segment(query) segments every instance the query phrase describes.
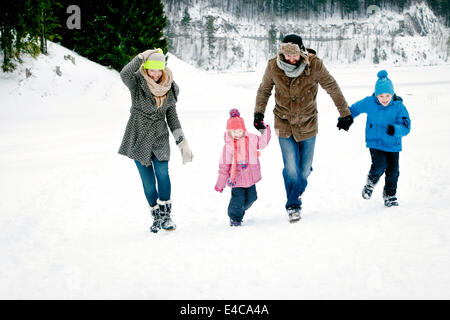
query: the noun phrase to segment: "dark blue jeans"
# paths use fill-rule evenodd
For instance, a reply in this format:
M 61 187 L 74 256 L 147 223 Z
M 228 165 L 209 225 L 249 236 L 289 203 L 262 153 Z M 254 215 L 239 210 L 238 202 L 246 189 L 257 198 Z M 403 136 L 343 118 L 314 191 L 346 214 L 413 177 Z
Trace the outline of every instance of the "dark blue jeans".
M 287 197 L 286 208 L 301 208 L 301 201 L 299 198 L 305 190 L 308 182 L 307 180 L 312 170 L 312 164 L 315 146 L 316 136 L 303 141 L 297 142 L 292 136 L 288 138 L 279 137 L 279 141 L 283 158 L 284 167 L 283 172 L 285 187 Z
M 242 221 L 245 211 L 249 209 L 253 203 L 257 200 L 257 194 L 255 185 L 248 188 L 242 188 L 236 187 L 231 189 L 231 197 L 230 202 L 228 208 L 228 214 L 230 218 L 236 221 Z
M 387 152 L 376 149 L 370 149 L 372 161 L 371 167 L 368 175 L 368 179 L 375 185 L 379 180 L 383 173 L 385 174 L 385 179 L 384 194 L 391 196 L 396 195 L 397 185 L 398 180 L 399 176 L 399 152 Z
M 171 192 L 171 186 L 170 179 L 168 171 L 168 161 L 160 161 L 153 155 L 152 161 L 152 165 L 147 167 L 143 165 L 138 161 L 134 160 L 138 169 L 142 182 L 144 190 L 145 195 L 149 205 L 153 207 L 157 204 L 157 200 L 158 198 L 162 201 L 170 200 Z

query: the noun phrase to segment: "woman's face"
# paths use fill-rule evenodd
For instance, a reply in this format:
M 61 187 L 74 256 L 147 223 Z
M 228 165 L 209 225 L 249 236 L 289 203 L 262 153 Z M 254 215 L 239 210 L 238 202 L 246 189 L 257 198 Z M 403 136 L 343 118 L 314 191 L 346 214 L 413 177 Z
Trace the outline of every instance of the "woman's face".
M 162 75 L 162 70 L 152 69 L 147 69 L 147 73 L 150 78 L 151 78 L 156 82 L 158 82 L 160 79 Z
M 392 98 L 392 95 L 390 94 L 384 93 L 386 94 L 381 94 L 377 96 L 378 99 L 381 104 L 386 107 L 390 102 Z
M 230 129 L 229 132 L 230 137 L 234 139 L 239 139 L 243 137 L 244 135 L 244 130 L 240 129 Z

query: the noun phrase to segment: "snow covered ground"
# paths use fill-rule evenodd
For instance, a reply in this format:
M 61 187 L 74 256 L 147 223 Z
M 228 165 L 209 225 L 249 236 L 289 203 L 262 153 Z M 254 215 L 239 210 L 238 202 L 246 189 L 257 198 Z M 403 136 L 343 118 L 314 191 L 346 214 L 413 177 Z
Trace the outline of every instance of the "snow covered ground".
M 358 117 L 349 132 L 337 131 L 336 124 L 338 114 L 331 100 L 321 88 L 319 92 L 319 131 L 310 183 L 304 197 L 303 219 L 297 224 L 289 224 L 284 210 L 285 194 L 281 173 L 282 160 L 276 135 L 260 156 L 263 179 L 257 186 L 259 199 L 249 211 L 242 228 L 229 228 L 226 211 L 230 196 L 228 187 L 221 195 L 214 190 L 228 109 L 238 107 L 250 132 L 257 133 L 251 124 L 255 96 L 263 72 L 214 74 L 197 71 L 171 55 L 169 64 L 181 89 L 178 107 L 179 117 L 194 154 L 194 162 L 183 166 L 179 152 L 172 140 L 171 175 L 174 219 L 179 228 L 174 232 L 149 233 L 150 218 L 136 167 L 130 159 L 117 154 L 129 113 L 130 97 L 118 74 L 76 55 L 76 65 L 62 57 L 72 52 L 50 43 L 50 55 L 28 60 L 13 74 L 0 74 L 0 299 L 345 299 L 450 298 L 450 184 L 449 180 L 450 110 L 450 66 L 387 68 L 397 93 L 403 97 L 412 119 L 412 131 L 403 141 L 404 151 L 400 154 L 399 208 L 384 208 L 382 201 L 382 183 L 378 185 L 371 200 L 363 200 L 360 194 L 370 165 L 369 153 L 364 144 L 365 116 Z M 382 67 L 340 66 L 330 68 L 350 104 L 372 93 L 377 71 Z M 267 122 L 273 125 L 272 98 L 265 114 Z M 31 66 L 32 77 L 25 80 L 25 66 Z M 62 76 L 56 76 L 55 65 L 61 66 Z

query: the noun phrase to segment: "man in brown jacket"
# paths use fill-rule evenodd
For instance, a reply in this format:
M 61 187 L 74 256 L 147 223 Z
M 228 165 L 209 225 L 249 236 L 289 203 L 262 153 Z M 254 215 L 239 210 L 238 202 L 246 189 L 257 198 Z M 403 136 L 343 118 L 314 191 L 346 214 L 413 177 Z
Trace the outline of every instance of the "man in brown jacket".
M 348 130 L 353 121 L 346 101 L 337 83 L 324 66 L 322 60 L 317 57 L 314 50 L 305 48 L 300 36 L 292 34 L 284 37 L 277 56 L 269 61 L 257 93 L 254 117 L 254 124 L 257 129 L 263 128 L 263 119 L 268 100 L 275 85 L 274 127 L 278 136 L 284 163 L 283 175 L 287 197 L 286 208 L 291 223 L 300 220 L 301 203 L 301 196 L 307 185 L 307 179 L 312 170 L 312 165 L 315 143 L 315 138 L 318 132 L 317 106 L 316 101 L 318 89 L 318 83 L 329 94 L 337 108 L 340 115 L 337 126 L 341 129 Z

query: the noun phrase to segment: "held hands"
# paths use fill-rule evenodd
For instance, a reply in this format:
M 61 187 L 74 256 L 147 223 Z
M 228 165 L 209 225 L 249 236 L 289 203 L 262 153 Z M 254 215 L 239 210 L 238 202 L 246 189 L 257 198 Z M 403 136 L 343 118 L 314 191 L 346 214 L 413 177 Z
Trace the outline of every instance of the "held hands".
M 387 132 L 386 130 L 387 134 L 393 136 L 395 133 L 395 127 L 392 125 L 388 125 L 387 130 Z
M 180 149 L 182 157 L 183 164 L 185 164 L 188 162 L 192 162 L 193 156 L 192 152 L 188 144 L 186 139 L 185 139 L 182 141 L 177 145 Z
M 215 191 L 222 193 L 223 191 L 223 189 L 219 188 L 216 184 L 215 189 Z
M 263 121 L 264 117 L 264 114 L 260 113 L 255 113 L 254 116 L 254 125 L 257 130 L 263 129 L 267 128 L 266 127 Z
M 348 131 L 350 126 L 352 125 L 353 121 L 353 117 L 350 115 L 342 118 L 340 117 L 339 116 L 337 126 L 340 129 L 338 130 L 344 129 L 342 130 Z

